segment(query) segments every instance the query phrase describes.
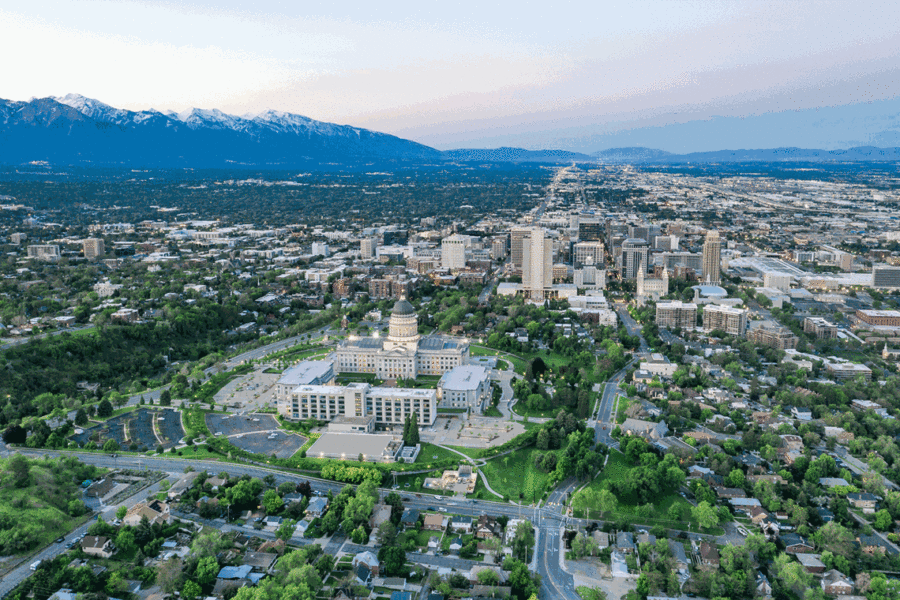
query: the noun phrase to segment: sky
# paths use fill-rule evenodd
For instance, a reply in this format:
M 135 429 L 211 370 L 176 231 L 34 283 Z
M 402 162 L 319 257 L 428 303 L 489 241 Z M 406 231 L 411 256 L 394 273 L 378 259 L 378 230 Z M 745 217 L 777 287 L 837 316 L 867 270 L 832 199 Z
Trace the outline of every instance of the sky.
M 0 74 L 0 97 L 15 100 L 78 93 L 120 108 L 180 111 L 190 107 L 215 108 L 234 114 L 254 114 L 271 108 L 390 133 L 439 148 L 513 146 L 591 151 L 623 145 L 649 145 L 674 152 L 787 145 L 836 148 L 896 139 L 900 92 L 900 3 L 816 0 L 565 2 L 484 3 L 480 2 L 346 2 L 338 3 L 199 1 L 30 0 L 26 2 L 0 2 L 0 51 L 6 58 Z

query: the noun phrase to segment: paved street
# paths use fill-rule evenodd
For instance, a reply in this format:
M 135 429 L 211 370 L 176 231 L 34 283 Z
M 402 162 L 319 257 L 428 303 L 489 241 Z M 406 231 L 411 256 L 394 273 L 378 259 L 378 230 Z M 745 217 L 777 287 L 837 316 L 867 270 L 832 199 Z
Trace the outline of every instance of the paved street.
M 67 550 L 66 545 L 85 535 L 88 527 L 93 523 L 93 518 L 65 536 L 65 543 L 53 543 L 26 560 L 15 569 L 3 576 L 0 582 L 0 599 L 33 573 L 29 565 L 38 560 L 50 560 L 63 553 Z M 162 480 L 154 485 L 137 492 L 127 499 L 107 507 L 102 507 L 101 515 L 104 520 L 111 521 L 114 517 L 117 507 L 123 505 L 130 507 L 141 501 L 149 495 L 161 491 Z M 170 476 L 170 480 L 176 479 Z

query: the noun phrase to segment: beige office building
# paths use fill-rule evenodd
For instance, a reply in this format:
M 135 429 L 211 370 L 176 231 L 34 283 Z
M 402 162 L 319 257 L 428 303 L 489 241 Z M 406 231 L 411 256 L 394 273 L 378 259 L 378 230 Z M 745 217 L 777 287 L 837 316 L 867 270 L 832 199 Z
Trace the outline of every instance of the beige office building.
M 93 260 L 103 256 L 105 252 L 104 245 L 104 240 L 100 238 L 89 238 L 84 240 L 83 245 L 83 252 L 86 259 Z
M 702 276 L 704 282 L 718 285 L 721 280 L 721 240 L 718 231 L 709 231 L 703 244 L 702 259 Z

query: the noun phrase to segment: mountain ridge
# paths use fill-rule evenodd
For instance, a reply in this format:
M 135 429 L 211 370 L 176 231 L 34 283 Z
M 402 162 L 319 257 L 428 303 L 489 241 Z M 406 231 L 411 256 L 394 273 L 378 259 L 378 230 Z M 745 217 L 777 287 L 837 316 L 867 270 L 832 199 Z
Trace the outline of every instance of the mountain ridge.
M 0 100 L 0 163 L 17 165 L 38 160 L 56 164 L 135 167 L 226 167 L 287 168 L 321 165 L 361 165 L 376 162 L 438 163 L 471 162 L 518 163 L 561 163 L 582 162 L 651 164 L 735 162 L 836 161 L 868 162 L 900 160 L 900 147 L 856 146 L 838 151 L 792 147 L 708 151 L 678 154 L 643 146 L 611 148 L 589 154 L 555 149 L 530 150 L 508 146 L 489 149 L 467 148 L 441 151 L 416 142 L 362 128 L 319 121 L 301 115 L 275 110 L 238 116 L 215 109 L 191 108 L 180 112 L 155 110 L 133 111 L 118 108 L 78 94 L 34 99 L 27 101 Z

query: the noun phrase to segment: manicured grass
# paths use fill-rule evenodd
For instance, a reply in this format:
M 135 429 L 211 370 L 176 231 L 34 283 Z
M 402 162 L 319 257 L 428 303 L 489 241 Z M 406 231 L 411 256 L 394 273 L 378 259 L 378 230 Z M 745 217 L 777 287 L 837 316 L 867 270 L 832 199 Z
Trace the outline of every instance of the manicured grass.
M 465 459 L 457 454 L 446 449 L 429 443 L 423 443 L 421 451 L 417 459 L 416 464 L 423 468 L 430 468 L 433 463 L 444 460 L 459 461 L 464 461 Z
M 199 409 L 187 409 L 182 411 L 182 420 L 186 435 L 194 437 L 201 435 L 209 436 L 210 432 L 205 420 L 206 411 Z
M 546 418 L 554 418 L 559 411 L 559 408 L 544 410 L 532 410 L 527 407 L 525 401 L 519 400 L 512 408 L 512 412 L 523 417 Z
M 463 408 L 438 408 L 437 411 L 438 413 L 455 414 L 464 414 L 468 412 L 468 410 Z
M 503 361 L 498 361 L 498 368 L 500 367 L 500 363 L 506 361 L 512 364 L 514 371 L 524 376 L 526 369 L 526 361 L 523 360 L 517 357 L 497 350 L 482 346 L 470 345 L 470 354 L 473 356 L 494 356 L 503 357 Z M 508 365 L 504 365 L 506 368 Z
M 534 448 L 524 448 L 507 455 L 489 460 L 481 469 L 493 490 L 515 501 L 519 501 L 520 493 L 524 494 L 523 501 L 529 503 L 540 500 L 549 487 L 550 474 L 539 471 L 534 465 L 534 456 L 545 452 Z
M 503 414 L 494 406 L 490 406 L 483 412 L 484 416 L 489 417 L 502 418 Z

